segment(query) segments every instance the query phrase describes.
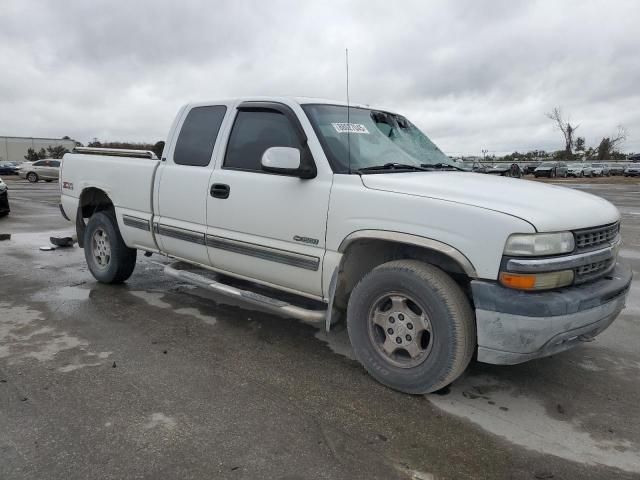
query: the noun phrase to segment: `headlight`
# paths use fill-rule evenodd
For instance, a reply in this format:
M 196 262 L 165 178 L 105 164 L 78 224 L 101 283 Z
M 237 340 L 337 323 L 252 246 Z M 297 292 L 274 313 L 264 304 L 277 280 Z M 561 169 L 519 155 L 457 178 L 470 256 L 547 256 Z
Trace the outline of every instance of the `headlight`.
M 510 256 L 539 256 L 552 255 L 572 252 L 575 248 L 574 235 L 570 232 L 558 232 L 556 233 L 522 234 L 512 234 L 507 240 L 504 250 L 504 254 Z

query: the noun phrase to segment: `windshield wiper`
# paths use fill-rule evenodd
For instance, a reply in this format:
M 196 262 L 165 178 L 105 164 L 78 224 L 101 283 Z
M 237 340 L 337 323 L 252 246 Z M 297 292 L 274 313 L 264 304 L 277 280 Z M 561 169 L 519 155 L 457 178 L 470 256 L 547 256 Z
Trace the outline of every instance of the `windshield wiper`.
M 355 170 L 356 173 L 369 172 L 394 171 L 392 170 L 404 171 L 402 170 L 417 171 L 426 171 L 427 169 L 422 166 L 413 165 L 397 163 L 385 163 L 387 164 L 365 167 Z
M 426 164 L 421 164 L 421 167 L 426 170 L 427 169 L 451 169 L 459 171 L 465 171 L 464 169 L 450 164 L 444 163 L 427 164 L 425 163 Z

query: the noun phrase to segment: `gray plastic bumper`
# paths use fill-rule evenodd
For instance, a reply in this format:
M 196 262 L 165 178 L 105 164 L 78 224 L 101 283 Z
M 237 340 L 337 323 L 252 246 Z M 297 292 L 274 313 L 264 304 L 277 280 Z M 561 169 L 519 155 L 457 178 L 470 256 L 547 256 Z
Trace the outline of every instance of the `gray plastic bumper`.
M 475 280 L 471 283 L 476 312 L 478 343 L 478 361 L 495 364 L 515 364 L 550 355 L 566 350 L 585 340 L 591 339 L 609 326 L 624 307 L 632 276 L 631 270 L 619 263 L 610 274 L 592 283 L 545 292 L 522 292 L 506 288 L 494 282 Z

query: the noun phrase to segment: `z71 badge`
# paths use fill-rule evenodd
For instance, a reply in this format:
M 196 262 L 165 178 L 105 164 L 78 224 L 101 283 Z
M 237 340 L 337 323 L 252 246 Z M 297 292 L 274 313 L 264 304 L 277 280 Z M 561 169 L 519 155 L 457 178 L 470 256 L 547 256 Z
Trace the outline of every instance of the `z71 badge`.
M 62 187 L 64 189 L 73 190 L 73 183 L 69 182 L 63 182 Z

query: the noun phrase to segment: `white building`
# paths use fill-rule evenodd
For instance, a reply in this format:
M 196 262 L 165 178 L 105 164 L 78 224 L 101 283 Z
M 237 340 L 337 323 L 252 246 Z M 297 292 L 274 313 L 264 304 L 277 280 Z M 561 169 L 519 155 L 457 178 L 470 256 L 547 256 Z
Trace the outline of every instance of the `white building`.
M 42 148 L 47 149 L 47 147 L 63 146 L 71 151 L 76 145 L 76 141 L 69 139 L 37 138 L 35 137 L 20 137 L 0 136 L 0 161 L 8 161 L 21 162 L 25 161 L 25 157 L 29 148 L 33 149 L 37 152 Z

